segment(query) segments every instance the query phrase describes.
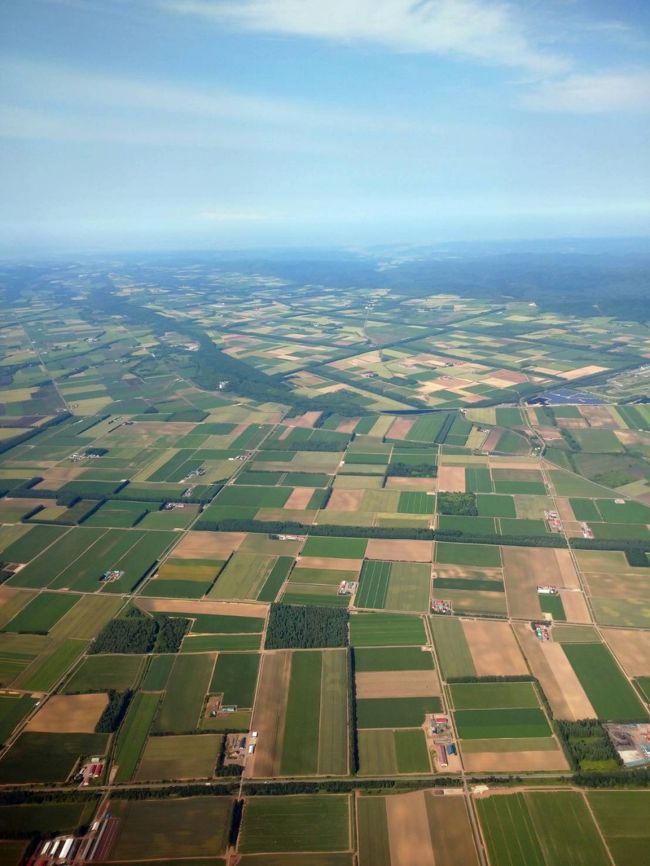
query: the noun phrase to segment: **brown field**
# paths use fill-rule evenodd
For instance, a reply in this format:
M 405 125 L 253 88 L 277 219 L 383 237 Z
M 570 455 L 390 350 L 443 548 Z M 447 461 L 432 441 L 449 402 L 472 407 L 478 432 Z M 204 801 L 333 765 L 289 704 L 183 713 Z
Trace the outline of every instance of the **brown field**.
M 353 418 L 347 419 L 339 423 L 336 429 L 336 432 L 351 433 L 353 432 L 360 419 L 358 418 Z
M 366 551 L 366 559 L 412 562 L 431 562 L 433 553 L 433 543 L 428 541 L 369 539 Z
M 403 418 L 398 418 L 393 422 L 387 434 L 388 438 L 404 440 L 408 434 L 416 421 L 412 419 L 406 418 L 402 417 Z
M 289 509 L 305 509 L 309 503 L 314 492 L 314 488 L 295 488 L 285 503 L 285 507 Z
M 638 575 L 622 572 L 617 574 L 589 573 L 582 574 L 587 582 L 592 595 L 621 599 L 637 598 L 647 593 L 647 583 L 642 582 Z
M 304 568 L 359 572 L 363 561 L 359 559 L 318 557 L 300 557 L 296 562 L 295 568 Z
M 291 419 L 291 427 L 312 428 L 322 413 L 319 411 L 311 411 L 305 413 L 301 416 Z
M 285 440 L 288 438 L 292 431 L 292 427 L 285 427 L 280 434 L 278 438 L 280 442 L 281 441 Z
M 0 588 L 0 608 L 17 595 L 19 594 L 20 590 L 3 584 Z M 30 595 L 26 595 L 26 599 L 29 599 Z
M 136 604 L 143 610 L 150 612 L 163 612 L 193 615 L 194 614 L 212 614 L 234 616 L 267 617 L 268 604 L 251 602 L 252 603 L 234 602 L 151 598 L 139 597 Z
M 503 546 L 502 553 L 505 585 L 510 615 L 515 618 L 540 618 L 541 610 L 537 589 L 538 585 L 546 583 L 559 583 L 560 576 L 553 549 L 545 548 L 522 548 Z
M 448 492 L 465 492 L 465 468 L 456 466 L 443 466 L 439 466 L 438 475 L 438 490 Z
M 385 486 L 387 489 L 422 490 L 436 492 L 438 485 L 438 479 L 434 478 L 425 478 L 403 477 L 392 476 L 387 478 Z
M 325 510 L 352 512 L 360 511 L 363 497 L 364 491 L 360 489 L 342 489 L 333 489 Z
M 595 427 L 614 428 L 619 426 L 620 422 L 614 418 L 608 406 L 586 405 L 581 405 L 580 410 L 581 414 L 588 419 L 590 426 Z
M 247 534 L 240 532 L 210 532 L 188 531 L 173 552 L 174 558 L 187 559 L 205 559 L 210 558 L 227 559 L 233 552 L 237 550 Z
M 495 375 L 501 380 L 513 384 L 520 384 L 528 381 L 528 376 L 525 374 L 503 369 L 495 370 Z
M 650 675 L 650 632 L 619 629 L 603 629 L 603 633 L 608 644 L 627 674 L 632 677 Z
M 477 620 L 461 619 L 462 626 L 478 676 L 514 676 L 527 674 L 528 670 L 510 625 L 506 622 L 486 620 Z
M 436 671 L 421 671 L 357 672 L 356 677 L 357 698 L 390 698 L 440 696 L 440 684 Z
M 596 714 L 583 688 L 565 654 L 560 644 L 549 642 L 540 642 L 527 624 L 519 623 L 514 626 L 534 676 L 538 679 L 556 718 L 572 721 L 585 718 L 596 718 Z
M 461 796 L 436 796 L 427 791 L 425 796 L 436 866 L 476 866 L 478 862 L 465 798 Z
M 291 651 L 278 651 L 264 654 L 262 658 L 258 691 L 256 696 L 251 728 L 258 732 L 258 743 L 252 764 L 247 763 L 245 774 L 260 777 L 279 776 L 286 707 L 291 668 Z
M 608 368 L 595 365 L 589 365 L 584 367 L 574 369 L 569 371 L 563 372 L 556 371 L 556 375 L 564 379 L 571 381 L 575 379 L 601 372 L 607 370 Z
M 424 791 L 419 791 L 411 793 L 396 795 L 386 797 L 386 809 L 389 833 L 391 866 L 436 866 L 429 826 L 429 821 Z
M 490 452 L 495 449 L 501 437 L 502 432 L 502 428 L 492 428 L 483 443 L 482 451 L 486 452 Z
M 560 595 L 567 619 L 567 621 L 582 624 L 591 623 L 591 619 L 585 598 L 582 592 L 570 591 L 564 591 L 560 590 Z
M 78 478 L 86 469 L 86 467 L 78 466 L 71 466 L 67 467 L 56 467 L 49 469 L 43 474 L 44 480 L 39 486 L 52 489 L 56 485 L 62 485 L 64 482 Z
M 581 588 L 579 579 L 573 563 L 571 552 L 567 549 L 554 549 L 552 552 L 555 558 L 561 580 L 557 585 L 569 588 L 579 589 Z
M 475 579 L 498 580 L 502 580 L 502 570 L 497 568 L 479 568 L 460 565 L 446 564 L 435 564 L 434 575 L 441 578 L 461 578 Z
M 569 498 L 564 497 L 556 497 L 556 506 L 561 519 L 565 523 L 575 522 L 575 516 L 570 504 Z
M 467 754 L 463 754 L 463 762 L 466 772 L 516 772 L 554 770 L 569 770 L 568 762 L 560 749 L 556 751 L 524 751 L 502 752 L 484 752 Z
M 93 733 L 98 720 L 108 703 L 108 696 L 104 693 L 96 694 L 68 695 L 57 695 L 50 698 L 30 721 L 26 724 L 26 730 L 51 733 Z

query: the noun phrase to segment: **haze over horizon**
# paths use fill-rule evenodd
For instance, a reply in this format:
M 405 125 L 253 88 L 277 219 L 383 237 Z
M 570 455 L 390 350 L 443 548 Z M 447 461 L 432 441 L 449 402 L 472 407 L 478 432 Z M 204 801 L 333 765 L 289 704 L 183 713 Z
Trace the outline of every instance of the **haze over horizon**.
M 24 0 L 6 3 L 0 15 L 0 134 L 4 169 L 1 182 L 0 253 L 62 250 L 322 245 L 547 237 L 647 236 L 650 232 L 650 9 L 644 0 L 555 0 L 511 3 L 477 0 Z

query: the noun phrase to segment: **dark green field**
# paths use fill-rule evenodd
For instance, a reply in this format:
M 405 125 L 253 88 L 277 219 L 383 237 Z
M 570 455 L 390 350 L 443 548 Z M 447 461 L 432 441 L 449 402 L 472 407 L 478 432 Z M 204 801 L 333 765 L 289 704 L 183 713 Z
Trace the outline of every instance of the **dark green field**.
M 563 648 L 599 718 L 605 720 L 626 720 L 635 719 L 644 720 L 649 717 L 631 685 L 625 677 L 604 644 L 565 644 Z

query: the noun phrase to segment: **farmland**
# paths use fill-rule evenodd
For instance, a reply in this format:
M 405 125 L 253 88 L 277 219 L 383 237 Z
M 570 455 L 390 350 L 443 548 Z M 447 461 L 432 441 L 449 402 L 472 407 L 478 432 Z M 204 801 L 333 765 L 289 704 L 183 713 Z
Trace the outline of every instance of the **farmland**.
M 21 866 L 26 838 L 91 825 L 106 791 L 114 820 L 99 862 L 263 866 L 478 866 L 554 866 L 640 863 L 647 845 L 645 792 L 625 786 L 648 772 L 620 766 L 600 722 L 647 721 L 650 672 L 650 410 L 642 403 L 605 402 L 648 360 L 646 324 L 620 321 L 590 308 L 582 315 L 484 291 L 432 294 L 412 283 L 390 290 L 391 265 L 381 270 L 381 287 L 323 281 L 277 280 L 270 264 L 256 274 L 199 262 L 177 268 L 169 263 L 99 263 L 93 271 L 51 263 L 45 279 L 10 300 L 11 318 L 0 326 L 0 782 L 8 801 L 0 809 L 4 859 Z M 88 764 L 102 765 L 87 786 L 75 774 Z

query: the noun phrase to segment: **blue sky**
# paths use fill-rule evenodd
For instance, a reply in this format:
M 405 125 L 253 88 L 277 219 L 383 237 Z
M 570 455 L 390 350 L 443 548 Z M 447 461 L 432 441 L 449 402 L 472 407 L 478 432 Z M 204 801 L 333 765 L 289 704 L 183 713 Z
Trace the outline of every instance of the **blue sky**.
M 650 4 L 643 0 L 326 0 L 2 0 L 0 14 L 0 249 L 4 251 L 327 244 L 650 234 Z

